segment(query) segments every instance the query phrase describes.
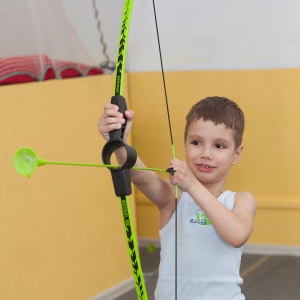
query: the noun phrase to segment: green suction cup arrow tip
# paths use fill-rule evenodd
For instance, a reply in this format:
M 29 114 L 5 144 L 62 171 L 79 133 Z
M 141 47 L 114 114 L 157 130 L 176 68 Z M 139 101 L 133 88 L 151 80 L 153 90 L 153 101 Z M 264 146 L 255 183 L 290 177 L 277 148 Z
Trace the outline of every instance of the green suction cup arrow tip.
M 38 165 L 38 158 L 34 150 L 30 148 L 20 148 L 20 149 L 16 151 L 13 161 L 14 167 L 17 173 L 21 175 L 30 177 L 33 172 L 34 172 Z

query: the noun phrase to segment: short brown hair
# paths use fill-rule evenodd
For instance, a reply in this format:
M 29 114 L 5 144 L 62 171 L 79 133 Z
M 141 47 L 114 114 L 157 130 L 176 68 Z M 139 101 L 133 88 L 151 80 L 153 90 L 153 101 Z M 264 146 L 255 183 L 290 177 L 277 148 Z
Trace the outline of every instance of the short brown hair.
M 239 107 L 235 102 L 224 97 L 214 96 L 212 97 L 208 97 L 196 103 L 191 109 L 188 114 L 186 118 L 186 123 L 184 135 L 184 140 L 186 140 L 190 124 L 196 121 L 201 119 L 204 121 L 212 121 L 216 125 L 224 124 L 226 128 L 234 130 L 235 147 L 238 148 L 242 144 L 242 140 L 244 129 L 245 123 L 243 111 Z

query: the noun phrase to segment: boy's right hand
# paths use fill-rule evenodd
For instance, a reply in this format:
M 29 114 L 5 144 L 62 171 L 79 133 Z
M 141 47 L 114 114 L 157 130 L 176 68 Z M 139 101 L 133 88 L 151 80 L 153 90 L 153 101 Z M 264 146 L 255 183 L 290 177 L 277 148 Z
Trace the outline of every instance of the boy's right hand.
M 113 104 L 105 104 L 104 107 L 104 111 L 99 120 L 98 125 L 98 129 L 101 134 L 107 142 L 110 139 L 109 134 L 110 131 L 118 129 L 125 123 L 125 118 L 124 120 L 123 114 L 118 111 L 119 107 Z M 127 120 L 126 127 L 123 140 L 126 144 L 127 137 L 131 129 L 132 124 L 134 116 L 134 112 L 131 110 L 126 110 L 125 113 Z

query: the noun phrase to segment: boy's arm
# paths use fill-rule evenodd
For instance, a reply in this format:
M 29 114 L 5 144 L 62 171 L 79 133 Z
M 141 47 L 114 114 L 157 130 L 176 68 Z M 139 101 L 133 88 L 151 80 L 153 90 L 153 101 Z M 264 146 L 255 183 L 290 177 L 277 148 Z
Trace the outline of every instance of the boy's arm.
M 175 200 L 174 187 L 169 180 L 162 179 L 159 175 L 152 171 L 143 171 L 131 170 L 131 179 L 134 185 L 151 201 L 157 206 L 160 211 L 160 228 L 163 228 L 167 223 L 171 217 L 175 209 Z M 137 162 L 138 166 L 145 166 L 138 157 Z
M 240 192 L 235 194 L 235 204 L 232 211 L 229 210 L 221 203 L 217 199 L 212 193 L 197 180 L 189 169 L 185 162 L 181 162 L 177 160 L 173 160 L 175 161 L 173 165 L 176 174 L 170 176 L 172 184 L 177 184 L 181 190 L 189 193 L 205 213 L 222 239 L 234 247 L 241 247 L 247 242 L 252 232 L 254 224 L 254 218 L 256 210 L 256 202 L 254 197 L 248 192 Z
M 235 247 L 241 247 L 247 242 L 253 230 L 254 222 L 254 218 L 256 210 L 256 205 L 255 198 L 249 192 L 240 192 L 235 194 L 235 204 L 232 211 L 229 210 L 212 195 L 200 182 L 198 187 L 194 186 L 196 190 L 190 192 L 192 197 L 201 207 L 214 226 L 219 235 L 229 244 Z

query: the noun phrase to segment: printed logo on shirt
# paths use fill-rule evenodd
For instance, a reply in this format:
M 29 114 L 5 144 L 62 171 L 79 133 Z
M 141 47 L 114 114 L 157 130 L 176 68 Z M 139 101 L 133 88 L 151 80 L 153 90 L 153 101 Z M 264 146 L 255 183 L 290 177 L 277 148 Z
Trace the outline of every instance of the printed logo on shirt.
M 206 215 L 207 214 L 201 213 L 196 213 L 195 216 L 195 218 L 191 218 L 190 221 L 190 223 L 193 223 L 201 225 L 210 225 L 211 223 L 211 222 Z

